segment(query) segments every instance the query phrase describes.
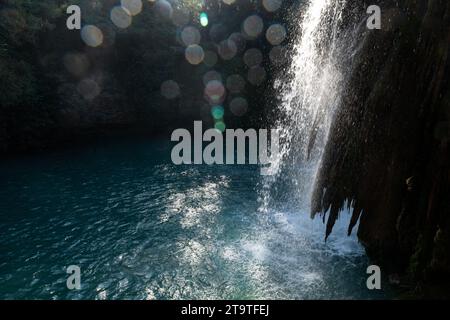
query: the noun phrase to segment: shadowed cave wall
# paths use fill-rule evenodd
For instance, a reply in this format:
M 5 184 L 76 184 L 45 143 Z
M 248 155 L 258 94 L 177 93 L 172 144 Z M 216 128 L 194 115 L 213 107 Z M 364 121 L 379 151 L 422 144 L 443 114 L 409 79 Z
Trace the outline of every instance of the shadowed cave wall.
M 382 9 L 382 30 L 363 30 L 361 36 L 363 40 L 361 51 L 354 59 L 348 87 L 344 94 L 342 105 L 336 113 L 316 183 L 312 203 L 312 214 L 330 212 L 322 218 L 327 221 L 327 237 L 332 231 L 333 226 L 346 199 L 352 200 L 354 208 L 349 234 L 360 218 L 357 234 L 373 260 L 383 266 L 387 274 L 394 275 L 421 292 L 422 283 L 448 285 L 450 270 L 450 255 L 449 160 L 450 102 L 449 79 L 450 5 L 447 0 L 400 0 L 396 1 L 372 1 L 366 5 L 378 3 Z
M 231 61 L 218 60 L 216 66 L 190 65 L 185 58 L 185 47 L 180 39 L 181 32 L 186 25 L 193 26 L 200 30 L 205 49 L 217 51 L 217 45 L 232 33 L 241 31 L 242 21 L 251 14 L 258 14 L 269 22 L 283 23 L 289 28 L 291 6 L 303 2 L 299 0 L 284 0 L 282 9 L 273 13 L 266 12 L 258 0 L 240 0 L 229 6 L 215 0 L 208 0 L 202 9 L 207 10 L 210 19 L 208 27 L 201 28 L 197 17 L 199 8 L 191 8 L 188 4 L 200 2 L 193 1 L 173 2 L 173 16 L 180 12 L 186 13 L 187 20 L 178 26 L 172 18 L 167 18 L 158 11 L 155 2 L 143 1 L 142 13 L 133 17 L 133 23 L 126 29 L 117 28 L 110 20 L 110 11 L 121 1 L 59 0 L 36 1 L 24 0 L 5 0 L 0 3 L 0 154 L 21 153 L 89 141 L 103 135 L 145 134 L 167 136 L 173 129 L 181 127 L 191 128 L 194 120 L 202 120 L 209 126 L 214 125 L 209 107 L 203 95 L 204 87 L 202 78 L 207 71 L 216 70 L 225 78 L 233 73 L 246 77 L 248 69 L 244 63 L 242 51 Z M 245 49 L 256 48 L 264 54 L 262 65 L 266 70 L 268 80 L 256 87 L 248 83 L 241 94 L 248 100 L 248 112 L 240 119 L 226 112 L 225 119 L 228 127 L 255 127 L 264 126 L 265 112 L 273 112 L 274 101 L 266 101 L 271 89 L 272 75 L 288 63 L 284 50 L 278 63 L 274 63 L 268 58 L 271 47 L 263 36 L 245 43 Z M 82 25 L 94 24 L 103 31 L 104 41 L 100 46 L 93 48 L 84 44 L 78 30 L 68 30 L 66 26 L 66 9 L 69 4 L 80 5 L 82 13 Z M 161 84 L 167 80 L 174 80 L 179 84 L 181 94 L 175 99 L 166 99 L 161 93 Z M 86 79 L 90 85 L 94 80 L 98 87 L 88 92 L 87 97 L 80 93 L 80 86 Z M 233 95 L 228 95 L 224 105 L 229 103 Z M 287 39 L 282 45 L 289 46 Z

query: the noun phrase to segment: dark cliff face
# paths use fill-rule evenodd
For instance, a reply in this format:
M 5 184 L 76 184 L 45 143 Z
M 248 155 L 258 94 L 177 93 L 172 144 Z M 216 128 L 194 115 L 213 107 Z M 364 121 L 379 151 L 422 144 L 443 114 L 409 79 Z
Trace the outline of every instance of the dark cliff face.
M 245 42 L 233 60 L 220 59 L 213 65 L 190 65 L 185 58 L 185 46 L 182 42 L 181 34 L 184 27 L 191 26 L 199 30 L 205 50 L 218 53 L 218 44 L 234 33 L 240 33 L 243 19 L 255 13 L 260 15 L 269 22 L 287 23 L 289 8 L 296 0 L 286 0 L 279 12 L 269 13 L 263 10 L 259 0 L 240 0 L 229 6 L 215 0 L 205 1 L 201 8 L 190 6 L 202 2 L 191 1 L 173 2 L 172 19 L 160 13 L 156 2 L 144 1 L 142 11 L 134 17 L 130 26 L 123 29 L 114 25 L 110 18 L 110 11 L 121 2 L 114 0 L 98 2 L 83 0 L 36 1 L 7 0 L 0 2 L 0 154 L 46 148 L 48 144 L 63 145 L 58 136 L 70 141 L 77 136 L 86 134 L 88 139 L 102 131 L 117 131 L 137 128 L 152 134 L 167 134 L 172 128 L 191 127 L 194 120 L 202 120 L 209 125 L 214 124 L 209 107 L 204 98 L 204 75 L 212 69 L 222 74 L 224 83 L 228 75 L 239 74 L 245 78 L 248 71 L 243 59 L 244 51 L 255 47 L 264 54 L 263 66 L 267 73 L 267 81 L 257 87 L 247 83 L 242 93 L 248 101 L 248 112 L 244 117 L 238 118 L 226 113 L 225 120 L 230 127 L 258 127 L 266 111 L 264 99 L 269 88 L 272 73 L 281 67 L 283 62 L 273 63 L 269 58 L 270 47 L 263 36 Z M 84 43 L 79 30 L 68 30 L 66 26 L 66 9 L 69 4 L 80 5 L 82 14 L 82 25 L 96 25 L 103 33 L 103 42 L 98 47 L 90 47 Z M 178 84 L 180 93 L 176 99 L 168 99 L 161 94 L 162 82 L 172 80 Z M 200 27 L 198 16 L 200 9 L 209 13 L 210 21 L 206 27 Z M 228 94 L 226 104 L 234 97 Z M 283 50 L 279 60 L 284 58 Z
M 312 206 L 313 213 L 330 211 L 327 222 L 327 237 L 331 231 L 346 198 L 353 200 L 354 210 L 349 233 L 360 217 L 358 236 L 372 258 L 384 266 L 388 273 L 408 274 L 417 283 L 423 280 L 428 283 L 449 281 L 450 271 L 450 193 L 449 183 L 450 173 L 449 143 L 450 133 L 450 93 L 449 89 L 450 71 L 449 56 L 450 34 L 450 3 L 446 0 L 401 0 L 397 1 L 377 1 L 382 9 L 382 30 L 364 30 L 361 36 L 364 40 L 360 51 L 353 61 L 352 71 L 342 105 L 335 115 L 315 189 Z

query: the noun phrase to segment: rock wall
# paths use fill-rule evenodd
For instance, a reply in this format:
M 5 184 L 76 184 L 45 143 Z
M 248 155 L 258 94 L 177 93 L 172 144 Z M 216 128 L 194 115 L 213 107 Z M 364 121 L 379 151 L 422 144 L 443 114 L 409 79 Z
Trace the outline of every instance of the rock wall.
M 127 28 L 119 28 L 111 21 L 110 11 L 121 2 L 117 0 L 94 1 L 86 0 L 50 0 L 31 2 L 27 0 L 5 0 L 0 2 L 0 155 L 66 145 L 76 140 L 87 141 L 99 134 L 135 131 L 139 134 L 168 135 L 174 128 L 191 127 L 194 120 L 203 120 L 208 125 L 214 125 L 209 104 L 205 101 L 203 77 L 209 71 L 214 69 L 223 75 L 223 82 L 231 74 L 239 73 L 246 78 L 248 72 L 243 59 L 244 49 L 255 47 L 264 52 L 268 80 L 276 66 L 268 59 L 271 46 L 267 46 L 263 36 L 251 41 L 247 41 L 237 56 L 231 60 L 217 59 L 213 67 L 205 64 L 192 65 L 187 62 L 185 56 L 186 47 L 181 38 L 182 30 L 188 25 L 199 30 L 205 49 L 218 53 L 218 44 L 235 32 L 240 32 L 242 21 L 252 13 L 264 14 L 268 21 L 284 21 L 282 10 L 272 14 L 263 11 L 258 0 L 241 0 L 229 6 L 215 0 L 207 1 L 203 7 L 199 1 L 186 1 L 174 2 L 165 10 L 155 2 L 143 1 L 142 12 L 132 17 L 132 22 Z M 248 83 L 242 93 L 248 100 L 248 113 L 239 119 L 227 111 L 225 118 L 228 127 L 255 127 L 260 125 L 265 109 L 264 94 L 269 85 L 268 81 L 258 87 Z M 102 43 L 95 47 L 89 47 L 82 39 L 80 31 L 66 29 L 66 9 L 69 4 L 78 4 L 81 8 L 83 26 L 94 25 L 102 31 Z M 175 98 L 166 98 L 161 92 L 162 84 L 167 80 L 175 81 L 180 92 Z M 211 18 L 206 28 L 200 27 L 198 19 L 199 10 L 206 10 Z
M 348 87 L 344 95 L 342 105 L 335 115 L 313 196 L 312 214 L 330 212 L 327 217 L 327 236 L 329 235 L 346 199 L 353 200 L 354 211 L 349 229 L 349 234 L 360 218 L 358 237 L 367 249 L 368 254 L 390 274 L 404 275 L 403 282 L 408 283 L 414 288 L 420 289 L 422 283 L 431 284 L 436 283 L 448 285 L 450 274 L 450 167 L 449 148 L 450 126 L 450 66 L 449 62 L 450 28 L 450 3 L 446 0 L 400 0 L 396 1 L 366 1 L 365 5 L 378 4 L 382 9 L 382 30 L 363 30 L 361 48 L 354 60 Z

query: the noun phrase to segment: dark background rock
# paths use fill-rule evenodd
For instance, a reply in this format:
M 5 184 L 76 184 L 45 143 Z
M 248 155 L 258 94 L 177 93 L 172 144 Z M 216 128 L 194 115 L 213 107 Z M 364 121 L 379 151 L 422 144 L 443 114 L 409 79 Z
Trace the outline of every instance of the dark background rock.
M 94 139 L 98 135 L 136 134 L 155 135 L 169 135 L 174 128 L 184 127 L 191 128 L 194 120 L 203 120 L 207 125 L 214 126 L 209 107 L 204 99 L 202 77 L 207 71 L 215 69 L 225 77 L 237 72 L 245 78 L 249 69 L 243 63 L 243 51 L 231 61 L 220 60 L 215 67 L 209 69 L 206 65 L 191 66 L 184 57 L 184 47 L 178 39 L 182 28 L 156 11 L 154 3 L 143 1 L 143 11 L 133 18 L 133 23 L 129 28 L 122 30 L 114 26 L 109 17 L 110 10 L 121 2 L 113 0 L 95 2 L 84 0 L 53 0 L 34 2 L 23 0 L 4 0 L 0 6 L 0 153 L 28 152 Z M 267 114 L 272 112 L 276 98 L 271 98 L 272 82 L 275 73 L 288 63 L 288 59 L 277 66 L 269 61 L 270 46 L 264 36 L 266 28 L 273 22 L 285 23 L 288 29 L 290 6 L 298 1 L 285 1 L 281 10 L 274 13 L 266 13 L 258 0 L 238 0 L 231 6 L 215 1 L 206 1 L 205 9 L 211 18 L 207 28 L 201 28 L 195 12 L 189 12 L 189 23 L 201 31 L 203 39 L 215 50 L 217 43 L 234 32 L 240 32 L 243 19 L 252 14 L 258 14 L 265 19 L 264 33 L 256 40 L 247 41 L 246 48 L 256 47 L 264 53 L 263 66 L 267 73 L 267 80 L 261 86 L 254 86 L 247 82 L 243 95 L 248 101 L 249 111 L 244 117 L 239 118 L 226 111 L 224 119 L 228 127 L 263 127 L 267 122 Z M 66 7 L 71 4 L 79 4 L 82 11 L 82 25 L 92 24 L 97 26 L 104 32 L 104 42 L 100 47 L 92 48 L 85 45 L 80 36 L 80 31 L 66 29 Z M 176 80 L 182 92 L 176 99 L 168 100 L 161 95 L 161 84 L 167 80 Z M 79 85 L 84 79 L 93 80 L 100 86 L 98 94 L 87 99 L 79 93 Z M 219 25 L 226 29 L 211 37 L 211 29 Z M 77 66 L 72 70 L 65 65 L 67 61 Z M 223 105 L 228 105 L 233 95 L 229 95 Z

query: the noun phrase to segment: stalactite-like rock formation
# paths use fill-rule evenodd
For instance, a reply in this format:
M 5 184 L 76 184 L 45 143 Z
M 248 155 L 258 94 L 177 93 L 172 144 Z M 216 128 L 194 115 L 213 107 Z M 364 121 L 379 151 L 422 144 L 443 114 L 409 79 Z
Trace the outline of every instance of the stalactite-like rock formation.
M 431 283 L 437 280 L 442 283 L 450 277 L 450 153 L 449 149 L 450 129 L 450 92 L 449 88 L 450 72 L 450 2 L 446 0 L 400 0 L 396 1 L 378 1 L 382 9 L 383 30 L 365 30 L 361 49 L 354 59 L 348 87 L 343 97 L 342 105 L 335 115 L 314 193 L 312 206 L 313 214 L 330 210 L 327 220 L 327 236 L 329 235 L 346 199 L 353 200 L 354 210 L 349 233 L 360 217 L 358 236 L 372 258 L 382 264 L 388 272 L 397 272 L 411 275 L 414 279 Z

